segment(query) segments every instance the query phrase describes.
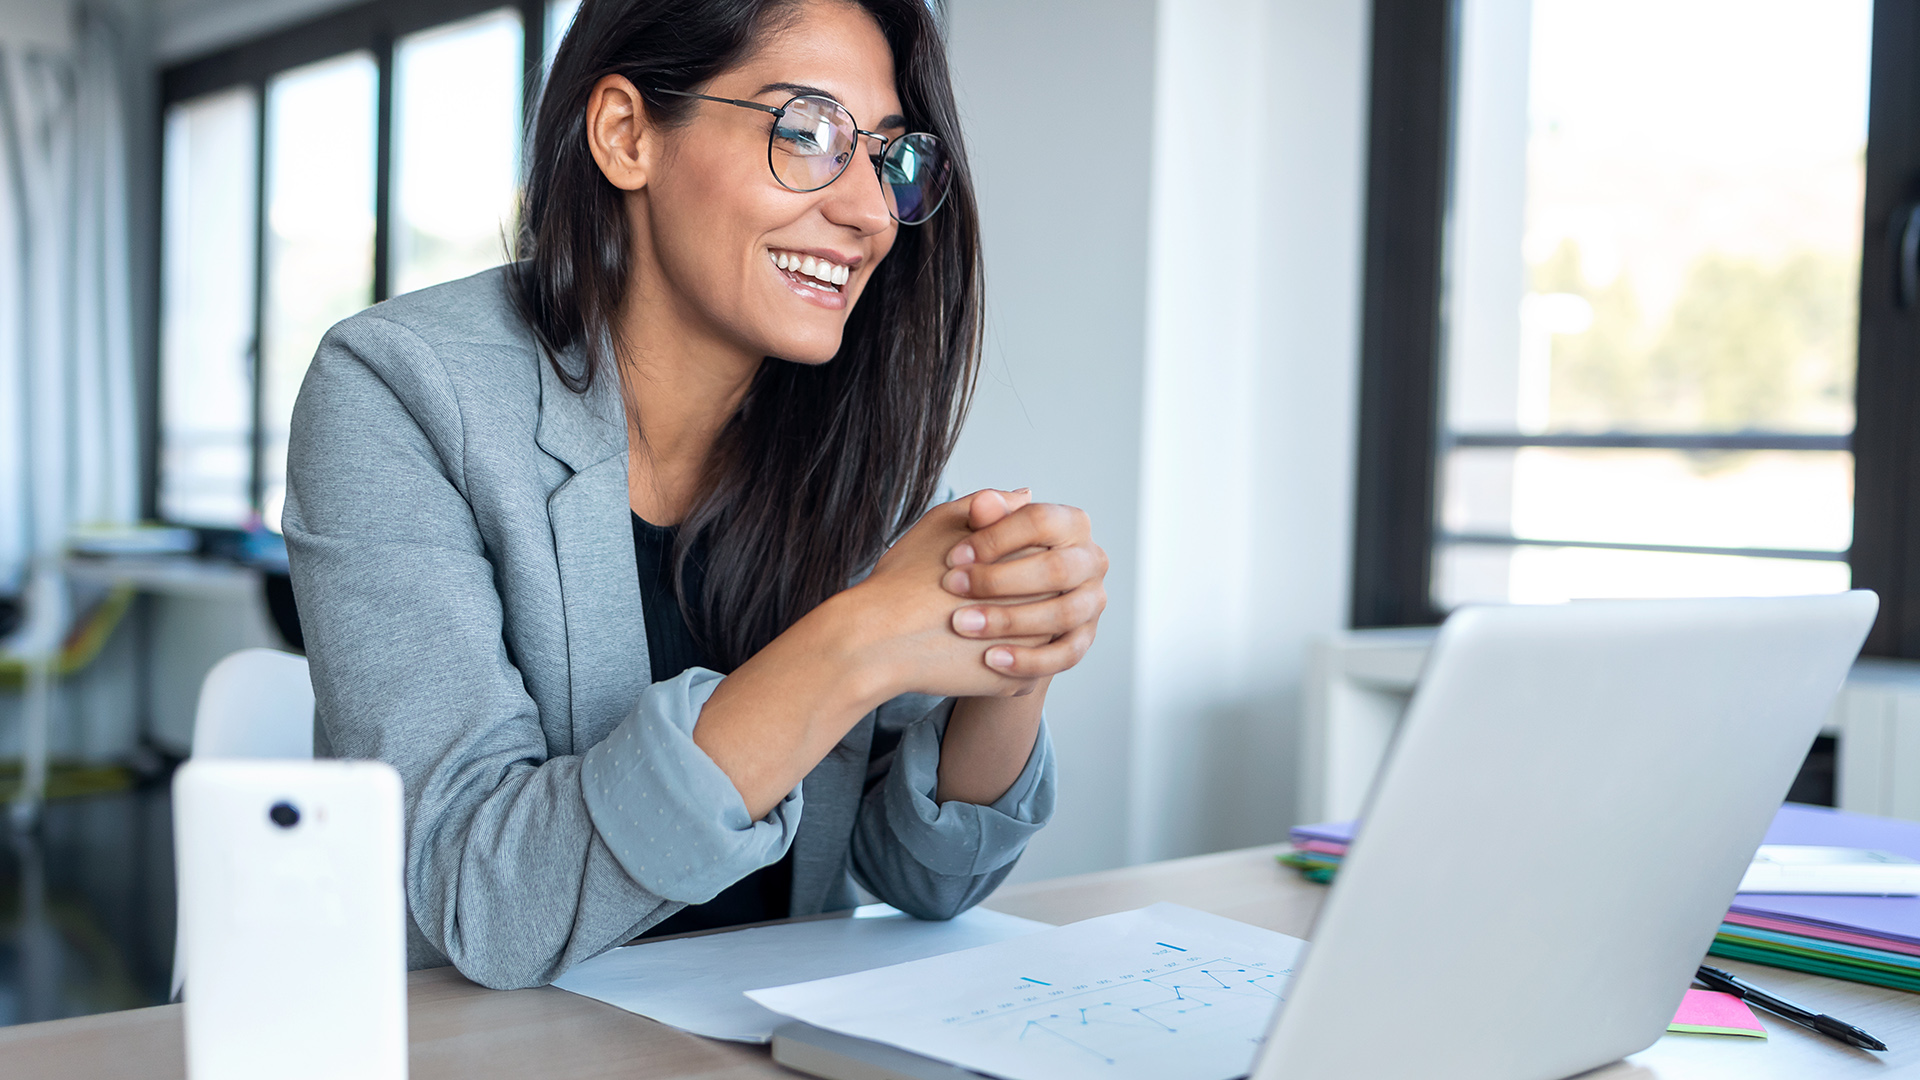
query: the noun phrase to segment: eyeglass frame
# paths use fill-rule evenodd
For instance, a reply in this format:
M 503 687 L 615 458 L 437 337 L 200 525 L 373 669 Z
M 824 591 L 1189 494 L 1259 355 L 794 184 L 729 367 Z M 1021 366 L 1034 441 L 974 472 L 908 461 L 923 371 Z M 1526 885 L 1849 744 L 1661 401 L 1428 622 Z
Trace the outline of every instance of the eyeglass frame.
M 923 134 L 938 141 L 939 136 L 930 132 L 909 132 L 896 138 L 858 128 L 857 120 L 844 104 L 819 94 L 794 94 L 778 108 L 750 100 L 728 98 L 654 86 L 652 92 L 731 105 L 767 113 L 777 119 L 784 116 L 792 103 L 804 98 L 829 102 L 854 121 L 856 140 L 861 136 L 876 140 L 880 143 L 880 156 L 872 158 L 877 172 L 891 145 L 914 134 Z M 808 193 L 823 190 L 842 177 L 852 161 L 845 163 L 827 182 L 812 188 L 795 188 L 784 180 L 773 163 L 774 135 L 769 132 L 767 153 L 769 170 L 781 187 L 796 193 Z M 889 213 L 899 224 L 924 224 L 943 206 L 948 192 L 942 191 L 939 200 L 926 216 L 913 223 L 902 222 L 889 208 Z

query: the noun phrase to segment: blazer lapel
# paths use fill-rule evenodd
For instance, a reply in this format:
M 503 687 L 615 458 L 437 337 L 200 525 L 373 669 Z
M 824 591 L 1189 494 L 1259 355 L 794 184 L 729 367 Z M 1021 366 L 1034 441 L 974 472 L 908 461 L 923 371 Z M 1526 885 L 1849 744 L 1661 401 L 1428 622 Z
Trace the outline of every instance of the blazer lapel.
M 575 471 L 547 499 L 567 632 L 571 745 L 565 753 L 581 753 L 605 737 L 628 713 L 651 679 L 629 514 L 626 428 L 615 376 L 604 371 L 584 395 L 566 388 L 549 363 L 541 362 L 541 406 L 535 441 L 542 449 Z M 578 350 L 570 350 L 562 359 L 577 365 Z

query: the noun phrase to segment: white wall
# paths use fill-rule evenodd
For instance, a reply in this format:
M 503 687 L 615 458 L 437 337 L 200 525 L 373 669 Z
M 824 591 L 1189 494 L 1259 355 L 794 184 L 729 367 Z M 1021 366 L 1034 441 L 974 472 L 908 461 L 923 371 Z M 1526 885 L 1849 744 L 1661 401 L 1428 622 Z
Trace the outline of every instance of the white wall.
M 1261 398 L 1272 410 L 1257 451 L 1263 464 L 1256 532 L 1265 545 L 1252 575 L 1262 606 L 1252 621 L 1253 635 L 1272 666 L 1256 676 L 1283 723 L 1288 770 L 1298 746 L 1308 646 L 1315 637 L 1348 627 L 1357 442 L 1371 6 L 1363 0 L 1286 0 L 1269 20 L 1271 125 L 1276 136 L 1267 148 L 1273 179 L 1265 246 L 1269 312 L 1261 373 Z M 1257 796 L 1259 787 L 1280 781 L 1261 767 L 1262 775 L 1240 775 L 1244 806 Z M 1251 833 L 1230 822 L 1215 843 L 1252 843 Z M 1275 838 L 1275 821 L 1247 817 L 1262 838 Z M 1291 826 L 1295 791 L 1285 797 Z
M 1054 825 L 1037 837 L 1019 872 L 1030 878 L 1117 865 L 1126 859 L 1130 729 L 1134 712 L 1130 671 L 1136 615 L 1133 578 L 1140 485 L 1139 424 L 1143 386 L 1149 187 L 1146 159 L 1153 122 L 1154 5 L 1151 0 L 950 0 L 948 11 L 951 52 L 983 216 L 988 302 L 987 350 L 974 413 L 949 474 L 959 488 L 1032 486 L 1037 497 L 1086 508 L 1111 559 L 1110 606 L 1093 653 L 1050 691 L 1049 716 L 1062 767 L 1061 800 Z
M 1366 4 L 1307 0 L 1163 0 L 1160 23 L 1161 136 L 1156 157 L 1154 294 L 1144 455 L 1142 626 L 1134 664 L 1141 697 L 1130 857 L 1151 859 L 1281 839 L 1292 820 L 1302 669 L 1310 637 L 1345 625 L 1348 592 L 1364 172 L 1368 27 Z
M 949 0 L 952 53 L 985 220 L 990 325 L 986 377 L 952 472 L 960 487 L 1031 484 L 1039 496 L 1087 507 L 1113 563 L 1099 643 L 1080 668 L 1056 681 L 1048 709 L 1063 769 L 1060 811 L 1017 871 L 1026 879 L 1281 838 L 1290 821 L 1301 668 L 1311 635 L 1345 626 L 1350 539 L 1368 34 L 1366 0 L 1026 0 Z

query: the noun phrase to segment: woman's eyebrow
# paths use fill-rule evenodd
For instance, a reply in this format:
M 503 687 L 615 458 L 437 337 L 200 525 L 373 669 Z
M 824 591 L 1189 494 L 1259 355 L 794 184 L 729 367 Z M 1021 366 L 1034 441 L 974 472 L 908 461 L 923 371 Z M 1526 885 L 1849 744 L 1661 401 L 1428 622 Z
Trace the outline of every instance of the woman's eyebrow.
M 808 85 L 783 82 L 773 82 L 763 86 L 756 92 L 756 96 L 777 90 L 787 92 L 797 96 L 801 95 L 825 97 L 831 100 L 838 101 L 837 97 L 829 91 L 821 88 Z
M 784 82 L 776 82 L 763 85 L 754 96 L 774 91 L 781 91 L 797 96 L 819 96 L 838 102 L 837 96 L 827 90 L 809 85 Z M 876 130 L 906 127 L 906 118 L 899 114 L 892 114 L 883 118 L 876 126 Z

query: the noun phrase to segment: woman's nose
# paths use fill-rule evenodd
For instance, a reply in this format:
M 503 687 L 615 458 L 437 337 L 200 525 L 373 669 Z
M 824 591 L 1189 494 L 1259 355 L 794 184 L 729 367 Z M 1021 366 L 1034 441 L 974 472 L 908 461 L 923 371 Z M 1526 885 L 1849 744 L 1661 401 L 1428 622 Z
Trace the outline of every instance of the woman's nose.
M 844 173 L 824 191 L 827 196 L 824 211 L 829 220 L 867 235 L 882 231 L 893 224 L 878 168 L 870 165 L 871 160 L 861 149 L 856 149 L 856 160 L 850 163 Z

